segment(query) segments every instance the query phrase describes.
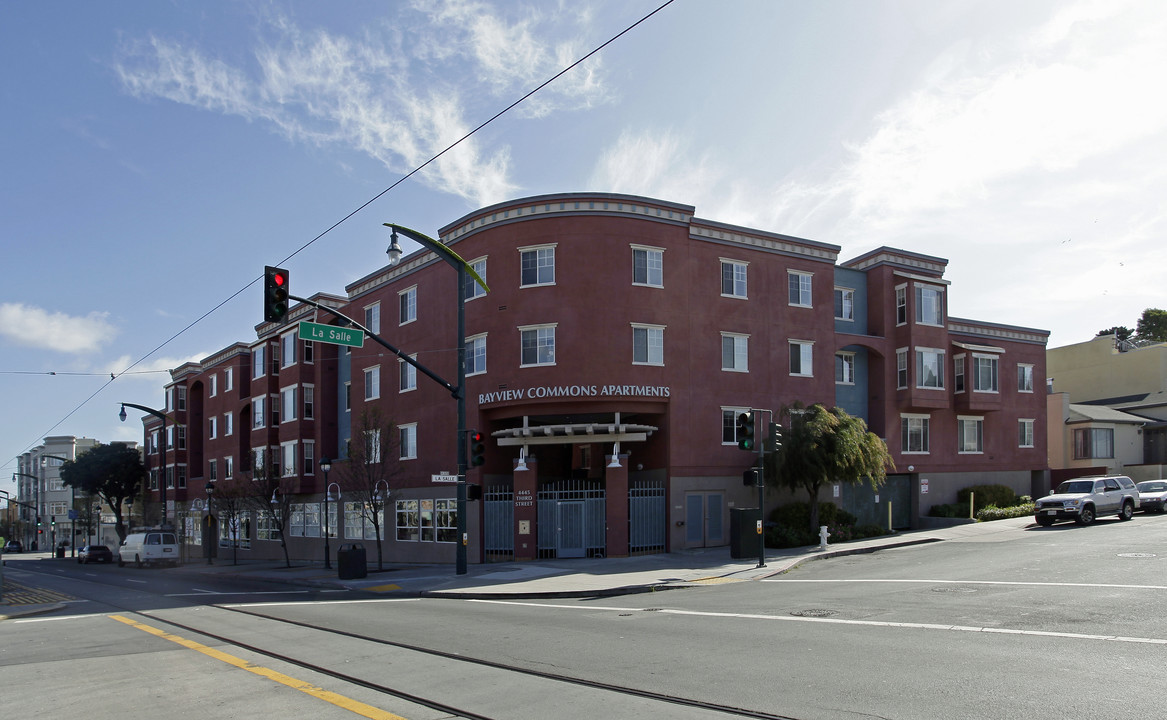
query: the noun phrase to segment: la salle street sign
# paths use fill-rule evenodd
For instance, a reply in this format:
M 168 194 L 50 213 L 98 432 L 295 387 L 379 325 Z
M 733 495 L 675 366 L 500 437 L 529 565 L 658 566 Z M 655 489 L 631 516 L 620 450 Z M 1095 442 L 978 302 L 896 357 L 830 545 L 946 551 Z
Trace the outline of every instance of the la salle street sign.
M 302 321 L 299 325 L 299 336 L 301 340 L 336 344 L 359 348 L 363 347 L 364 335 L 361 330 Z

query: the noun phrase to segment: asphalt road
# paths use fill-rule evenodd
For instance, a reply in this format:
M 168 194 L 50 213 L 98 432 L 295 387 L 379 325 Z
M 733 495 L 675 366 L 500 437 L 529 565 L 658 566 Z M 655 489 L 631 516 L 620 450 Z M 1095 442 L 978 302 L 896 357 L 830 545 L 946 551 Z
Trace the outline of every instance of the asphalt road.
M 1061 525 L 980 541 L 950 541 L 810 563 L 768 580 L 591 600 L 486 601 L 431 599 L 406 601 L 248 582 L 235 577 L 196 578 L 123 568 L 58 564 L 38 581 L 80 599 L 54 615 L 0 623 L 0 670 L 6 679 L 6 706 L 46 714 L 125 719 L 157 717 L 164 708 L 193 709 L 205 717 L 239 717 L 257 713 L 290 717 L 354 717 L 354 711 L 154 633 L 166 632 L 357 701 L 416 720 L 450 714 L 386 695 L 370 686 L 391 687 L 494 718 L 728 717 L 732 714 L 675 702 L 692 700 L 787 718 L 1118 718 L 1163 716 L 1163 695 L 1155 689 L 1167 646 L 1167 516 L 1139 516 L 1127 523 L 1104 519 L 1089 528 Z M 564 683 L 560 675 L 659 695 L 651 697 Z M 359 677 L 365 685 L 325 675 L 324 670 Z M 320 665 L 311 671 L 291 659 Z M 8 572 L 26 572 L 10 562 Z

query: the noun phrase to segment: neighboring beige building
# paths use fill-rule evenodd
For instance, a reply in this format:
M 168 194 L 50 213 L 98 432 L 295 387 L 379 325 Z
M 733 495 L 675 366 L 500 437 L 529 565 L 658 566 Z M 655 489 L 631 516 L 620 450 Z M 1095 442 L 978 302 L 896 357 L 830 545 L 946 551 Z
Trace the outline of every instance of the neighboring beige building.
M 1096 337 L 1086 342 L 1047 350 L 1048 420 L 1048 450 L 1052 479 L 1058 480 L 1094 472 L 1125 473 L 1137 481 L 1167 477 L 1167 342 L 1136 348 L 1119 347 L 1113 335 Z

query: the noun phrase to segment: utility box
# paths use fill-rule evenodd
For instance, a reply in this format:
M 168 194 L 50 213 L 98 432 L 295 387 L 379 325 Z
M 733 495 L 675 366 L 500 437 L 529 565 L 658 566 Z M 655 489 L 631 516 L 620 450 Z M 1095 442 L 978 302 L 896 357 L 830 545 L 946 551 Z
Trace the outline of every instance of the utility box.
M 367 568 L 366 551 L 362 544 L 355 543 L 342 545 L 337 553 L 338 579 L 358 579 L 367 577 Z
M 762 514 L 760 508 L 730 508 L 730 548 L 731 558 L 736 559 L 754 558 L 758 557 L 762 541 L 757 532 L 758 523 L 762 520 Z

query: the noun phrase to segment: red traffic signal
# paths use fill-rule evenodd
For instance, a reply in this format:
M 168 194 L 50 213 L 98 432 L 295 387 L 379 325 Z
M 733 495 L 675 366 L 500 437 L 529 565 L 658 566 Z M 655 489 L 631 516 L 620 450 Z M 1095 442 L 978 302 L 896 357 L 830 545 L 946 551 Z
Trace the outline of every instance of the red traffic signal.
M 485 464 L 485 435 L 478 431 L 472 431 L 470 435 L 470 444 L 471 466 L 476 467 Z
M 288 312 L 289 304 L 289 272 L 285 269 L 265 265 L 264 280 L 264 319 L 268 322 L 280 322 Z

